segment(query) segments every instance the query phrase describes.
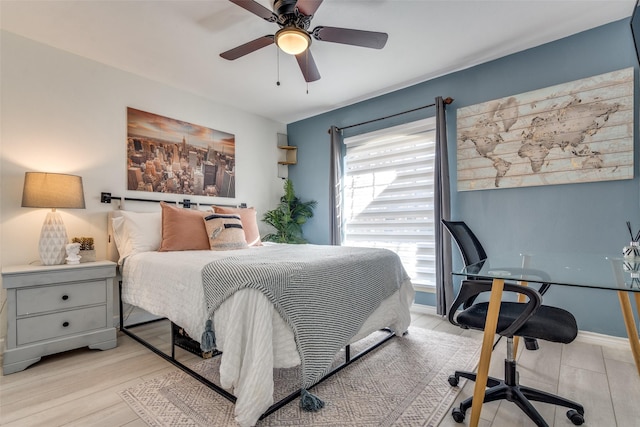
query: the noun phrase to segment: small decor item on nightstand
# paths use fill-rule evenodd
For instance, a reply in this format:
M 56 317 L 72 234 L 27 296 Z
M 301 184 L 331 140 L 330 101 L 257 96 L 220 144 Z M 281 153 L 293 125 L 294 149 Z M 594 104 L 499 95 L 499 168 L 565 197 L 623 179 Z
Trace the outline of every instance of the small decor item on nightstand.
M 630 234 L 631 240 L 630 245 L 623 248 L 623 256 L 626 258 L 635 258 L 640 257 L 640 230 L 634 235 L 632 231 L 630 222 L 627 220 L 627 227 Z
M 73 243 L 80 243 L 80 252 L 79 254 L 81 257 L 80 263 L 91 262 L 95 262 L 96 258 L 94 246 L 94 239 L 91 237 L 74 237 L 72 240 Z
M 79 255 L 80 249 L 80 244 L 78 243 L 71 243 L 66 245 L 66 251 L 67 255 L 66 259 L 66 263 L 71 265 L 80 263 L 81 256 Z

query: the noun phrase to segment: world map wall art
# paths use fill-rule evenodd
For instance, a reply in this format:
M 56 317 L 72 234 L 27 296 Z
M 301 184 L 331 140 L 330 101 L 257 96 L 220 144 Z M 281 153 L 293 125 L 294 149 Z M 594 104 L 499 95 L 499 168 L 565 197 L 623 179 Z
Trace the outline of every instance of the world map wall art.
M 457 114 L 457 191 L 492 189 L 629 179 L 633 178 L 633 67 L 458 109 Z
M 127 190 L 235 198 L 235 135 L 178 120 L 127 107 Z

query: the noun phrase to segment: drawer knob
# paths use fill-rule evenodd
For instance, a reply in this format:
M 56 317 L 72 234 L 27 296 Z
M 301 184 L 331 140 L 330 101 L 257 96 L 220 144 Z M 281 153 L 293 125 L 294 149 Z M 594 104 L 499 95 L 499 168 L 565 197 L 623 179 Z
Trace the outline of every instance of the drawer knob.
M 66 328 L 67 327 L 69 326 L 69 322 L 66 321 L 61 325 Z
M 65 301 L 69 299 L 69 296 L 65 294 L 65 295 L 62 296 L 62 300 Z

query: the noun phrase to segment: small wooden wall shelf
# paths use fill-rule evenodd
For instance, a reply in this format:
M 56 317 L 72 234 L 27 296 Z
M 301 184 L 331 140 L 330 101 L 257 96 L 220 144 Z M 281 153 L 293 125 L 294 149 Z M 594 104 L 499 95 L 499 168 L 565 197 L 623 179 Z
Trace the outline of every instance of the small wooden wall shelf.
M 283 151 L 277 164 L 286 165 L 295 165 L 297 162 L 297 146 L 290 146 L 282 145 L 277 147 Z

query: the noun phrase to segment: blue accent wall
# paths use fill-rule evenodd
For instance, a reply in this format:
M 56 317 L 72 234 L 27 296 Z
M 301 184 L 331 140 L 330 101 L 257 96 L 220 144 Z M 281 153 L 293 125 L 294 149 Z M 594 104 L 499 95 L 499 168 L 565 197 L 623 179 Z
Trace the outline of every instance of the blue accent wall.
M 466 221 L 478 236 L 488 253 L 513 250 L 598 253 L 619 253 L 629 240 L 625 221 L 631 221 L 635 229 L 640 228 L 640 184 L 638 176 L 638 117 L 635 121 L 634 179 L 630 180 L 463 192 L 456 192 L 456 109 L 495 99 L 539 89 L 633 66 L 635 70 L 634 86 L 638 86 L 638 67 L 628 18 L 505 57 L 288 125 L 289 144 L 298 146 L 298 163 L 288 170 L 299 198 L 318 200 L 315 216 L 304 227 L 305 237 L 312 243 L 329 244 L 329 203 L 328 196 L 329 162 L 329 126 L 334 125 L 341 127 L 400 112 L 432 103 L 436 96 L 453 97 L 455 102 L 447 107 L 447 133 L 450 164 L 452 219 Z M 579 289 L 555 286 L 547 294 L 544 302 L 563 307 L 574 313 L 582 330 L 619 336 L 626 336 L 616 292 Z M 345 131 L 345 137 L 434 115 L 434 108 Z M 416 302 L 430 304 L 434 300 L 431 295 L 417 295 Z M 454 268 L 459 268 L 462 260 L 454 253 Z M 637 88 L 634 103 L 638 102 Z M 314 96 L 312 85 L 309 96 Z

